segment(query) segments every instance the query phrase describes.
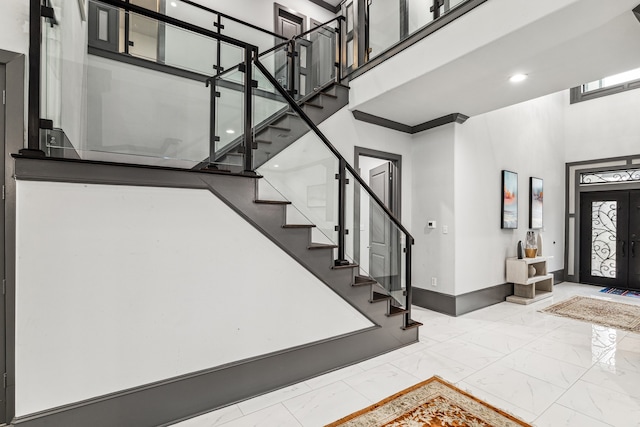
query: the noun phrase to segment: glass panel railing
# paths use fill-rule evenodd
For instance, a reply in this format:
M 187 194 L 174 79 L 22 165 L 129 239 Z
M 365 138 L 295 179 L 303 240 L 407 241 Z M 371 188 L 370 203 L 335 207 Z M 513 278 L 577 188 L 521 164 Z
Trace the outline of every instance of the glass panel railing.
M 221 33 L 227 36 L 247 43 L 258 47 L 258 52 L 265 52 L 277 45 L 278 45 L 286 41 L 284 37 L 262 30 L 254 28 L 236 20 L 223 16 L 221 19 L 222 29 Z
M 215 98 L 215 133 L 217 141 L 215 143 L 215 154 L 209 163 L 219 169 L 235 171 L 239 172 L 243 170 L 244 149 L 245 105 L 245 91 L 244 84 L 245 74 L 237 67 L 215 78 L 215 87 L 218 94 Z
M 378 292 L 384 291 L 385 294 L 392 296 L 392 305 L 399 309 L 406 309 L 406 292 L 405 247 L 407 239 L 405 234 L 393 221 L 387 213 L 353 175 L 347 171 L 346 206 L 346 229 L 350 231 L 345 237 L 345 254 L 348 260 L 359 265 L 359 275 L 372 278 L 381 286 Z
M 314 224 L 319 232 L 330 240 L 333 244 L 337 244 L 338 198 L 338 182 L 335 178 L 339 164 L 338 159 L 322 140 L 307 124 L 289 104 L 280 103 L 279 98 L 273 100 L 273 111 L 277 111 L 255 131 L 254 165 L 258 173 L 273 187 L 289 201 L 310 221 Z M 277 92 L 273 86 L 269 87 L 265 83 L 262 88 L 254 88 L 254 104 L 258 98 L 262 104 L 266 101 L 263 93 Z M 254 77 L 259 81 L 266 81 L 266 76 L 260 77 L 261 71 L 254 67 Z M 278 109 L 281 105 L 287 108 Z
M 433 21 L 433 13 L 429 10 L 433 3 L 428 3 L 423 0 L 408 0 L 407 10 L 408 8 L 408 30 L 409 34 L 413 33 L 427 24 Z
M 272 76 L 274 76 L 278 82 L 284 89 L 288 89 L 289 64 L 287 55 L 288 51 L 288 44 L 283 44 L 273 50 L 260 55 L 260 62 L 265 66 Z M 266 77 L 259 73 L 254 78 L 260 82 L 267 81 Z
M 83 24 L 78 8 L 58 8 L 56 24 L 43 20 L 42 68 L 41 117 L 46 120 L 40 134 L 40 147 L 47 155 L 59 157 L 77 157 L 81 159 L 187 168 L 206 166 L 213 148 L 220 149 L 234 140 L 230 130 L 242 136 L 244 111 L 243 98 L 244 73 L 231 73 L 225 78 L 233 87 L 232 95 L 227 86 L 218 88 L 219 99 L 205 81 L 216 72 L 213 67 L 218 47 L 237 63 L 246 55 L 241 41 L 235 44 L 220 41 L 215 37 L 182 28 L 180 23 L 170 24 L 145 16 L 143 10 L 129 11 L 124 9 L 136 7 L 134 1 L 119 8 L 94 0 L 90 0 L 88 12 L 88 27 Z M 179 53 L 174 48 L 170 61 L 170 51 L 143 50 L 145 37 L 162 38 L 172 34 L 190 46 L 199 46 L 197 50 L 185 49 Z M 127 17 L 133 49 L 125 62 L 111 53 L 120 53 L 122 36 L 119 31 L 121 17 Z M 86 55 L 86 46 L 78 46 L 77 39 L 82 30 L 88 30 L 91 47 L 111 51 L 103 55 Z M 216 127 L 212 132 L 212 97 L 218 102 L 229 104 L 222 111 Z M 160 63 L 162 59 L 168 67 L 149 67 L 139 59 Z
M 318 28 L 301 38 L 295 40 L 296 62 L 296 98 L 299 99 L 303 98 L 336 79 L 336 29 L 330 26 Z

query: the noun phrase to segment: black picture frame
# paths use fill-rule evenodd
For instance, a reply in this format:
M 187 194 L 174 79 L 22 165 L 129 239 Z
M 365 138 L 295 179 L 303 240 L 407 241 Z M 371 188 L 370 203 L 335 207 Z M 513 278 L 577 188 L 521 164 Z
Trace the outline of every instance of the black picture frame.
M 518 229 L 518 173 L 507 170 L 502 170 L 501 210 L 501 229 Z
M 543 229 L 543 179 L 535 177 L 530 177 L 529 182 L 529 229 Z

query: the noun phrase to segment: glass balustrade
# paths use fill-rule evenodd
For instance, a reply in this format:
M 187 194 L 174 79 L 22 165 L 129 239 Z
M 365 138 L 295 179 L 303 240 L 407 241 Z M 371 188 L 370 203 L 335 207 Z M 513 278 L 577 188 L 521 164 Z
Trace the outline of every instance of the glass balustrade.
M 399 309 L 406 309 L 407 278 L 406 274 L 405 251 L 407 240 L 406 234 L 396 223 L 372 195 L 372 190 L 365 187 L 347 170 L 345 228 L 349 231 L 345 238 L 345 255 L 349 261 L 358 265 L 360 275 L 374 279 L 378 284 L 378 292 L 383 293 L 392 297 L 392 305 Z

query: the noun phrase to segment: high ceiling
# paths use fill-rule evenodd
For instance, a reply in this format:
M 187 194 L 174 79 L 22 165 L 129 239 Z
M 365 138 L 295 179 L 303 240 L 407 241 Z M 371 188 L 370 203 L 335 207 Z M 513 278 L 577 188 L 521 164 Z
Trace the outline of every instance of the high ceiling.
M 640 0 L 618 0 L 605 4 L 596 0 L 489 0 L 447 26 L 351 81 L 350 108 L 404 124 L 414 126 L 453 113 L 460 113 L 472 116 L 559 91 L 610 75 L 640 67 L 640 23 L 632 11 Z M 509 77 L 517 73 L 528 74 L 528 79 L 518 85 L 509 82 Z

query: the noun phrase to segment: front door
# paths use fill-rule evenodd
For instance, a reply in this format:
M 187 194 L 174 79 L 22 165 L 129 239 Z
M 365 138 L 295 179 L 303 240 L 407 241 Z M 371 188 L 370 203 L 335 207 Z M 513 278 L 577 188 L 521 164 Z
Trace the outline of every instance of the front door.
M 630 191 L 616 191 L 585 193 L 581 194 L 580 219 L 581 226 L 580 243 L 580 278 L 581 282 L 613 287 L 632 289 L 640 289 L 640 189 Z
M 370 207 L 369 267 L 371 276 L 388 290 L 400 290 L 400 281 L 397 258 L 399 251 L 399 232 L 388 216 L 375 202 L 371 200 Z M 369 184 L 374 193 L 384 204 L 388 208 L 392 211 L 392 168 L 392 162 L 387 162 L 370 170 L 369 175 Z

